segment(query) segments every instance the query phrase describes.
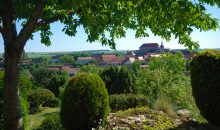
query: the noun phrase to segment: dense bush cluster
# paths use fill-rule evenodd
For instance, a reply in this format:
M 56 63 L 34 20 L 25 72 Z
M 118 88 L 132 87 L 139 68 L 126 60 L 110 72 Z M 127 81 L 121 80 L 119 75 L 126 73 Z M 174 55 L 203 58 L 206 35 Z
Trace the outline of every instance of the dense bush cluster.
M 106 86 L 107 89 L 109 94 L 116 94 L 131 93 L 133 90 L 133 82 L 132 77 L 127 68 L 123 67 L 111 67 L 104 69 L 100 75 L 100 76 L 103 80 L 105 82 Z
M 204 51 L 199 54 L 196 57 L 195 56 L 191 62 L 190 66 L 191 76 L 191 80 L 193 91 L 193 95 L 195 99 L 197 105 L 200 110 L 201 114 L 211 123 L 216 125 L 220 124 L 219 120 L 220 118 L 220 102 L 219 104 L 220 98 L 220 53 L 219 51 L 215 51 L 209 50 L 211 51 Z
M 126 110 L 126 109 L 138 107 L 148 105 L 149 102 L 148 101 L 147 97 L 142 95 L 130 94 L 116 94 L 114 95 L 110 95 L 110 105 L 111 111 L 115 111 L 122 110 Z
M 84 73 L 80 73 L 72 78 L 69 82 L 65 89 L 62 100 L 61 109 L 61 120 L 63 127 L 67 130 L 78 130 L 80 129 L 85 130 L 98 127 L 99 123 L 104 124 L 106 120 L 109 110 L 109 99 L 107 91 L 105 87 L 105 85 L 101 78 L 97 75 L 95 74 Z
M 51 100 L 55 98 L 54 94 L 49 90 L 41 88 L 36 88 L 38 89 L 31 90 L 29 94 L 28 95 L 28 104 L 29 102 L 31 112 L 36 112 L 41 105 L 45 102 Z
M 53 92 L 57 98 L 58 96 L 59 98 L 60 87 L 64 87 L 67 83 L 68 81 L 68 77 L 65 75 L 53 75 L 50 79 L 50 80 L 46 88 Z

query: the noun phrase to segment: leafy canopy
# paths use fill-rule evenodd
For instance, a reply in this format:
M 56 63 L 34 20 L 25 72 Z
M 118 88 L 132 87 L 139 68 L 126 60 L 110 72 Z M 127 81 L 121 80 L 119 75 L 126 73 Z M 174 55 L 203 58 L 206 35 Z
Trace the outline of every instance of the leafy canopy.
M 19 0 L 13 0 L 11 5 L 15 8 L 16 19 L 24 21 L 22 24 L 25 28 L 29 23 L 29 19 L 37 19 L 35 25 L 34 32 L 40 31 L 41 38 L 41 42 L 48 46 L 51 44 L 50 37 L 53 34 L 50 30 L 50 24 L 56 21 L 60 21 L 64 26 L 62 30 L 64 33 L 70 36 L 75 36 L 77 31 L 77 27 L 82 26 L 87 34 L 88 36 L 87 41 L 91 42 L 98 41 L 103 45 L 109 45 L 115 50 L 115 38 L 125 37 L 126 31 L 128 28 L 136 31 L 135 37 L 149 36 L 148 32 L 149 30 L 155 35 L 161 36 L 163 39 L 170 40 L 172 36 L 179 39 L 179 43 L 183 44 L 191 49 L 199 47 L 198 42 L 192 40 L 190 36 L 191 33 L 195 28 L 201 31 L 215 30 L 219 28 L 218 21 L 216 18 L 211 18 L 209 14 L 206 13 L 205 4 L 208 4 L 212 6 L 216 5 L 220 6 L 220 0 L 199 0 L 195 1 L 189 0 L 117 0 L 99 0 L 97 1 L 91 0 Z M 0 18 L 0 22 L 2 23 L 2 18 Z

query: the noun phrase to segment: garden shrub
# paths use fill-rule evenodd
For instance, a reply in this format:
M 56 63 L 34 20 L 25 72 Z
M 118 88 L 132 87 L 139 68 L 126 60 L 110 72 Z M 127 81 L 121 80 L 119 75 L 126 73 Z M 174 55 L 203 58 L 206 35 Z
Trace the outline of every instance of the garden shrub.
M 158 99 L 153 105 L 154 110 L 161 111 L 169 115 L 170 116 L 175 116 L 175 113 L 173 107 L 169 102 L 164 99 Z
M 54 94 L 50 91 L 51 90 L 40 88 L 36 88 L 38 89 L 35 89 L 31 91 L 30 92 L 28 95 L 28 100 L 30 107 L 30 111 L 32 112 L 36 112 L 40 106 L 41 105 L 45 102 L 49 100 L 51 100 L 55 98 Z
M 60 87 L 64 87 L 68 81 L 68 77 L 65 75 L 53 75 L 50 80 L 48 85 L 49 86 L 45 87 L 54 93 L 56 97 L 59 97 Z
M 46 115 L 46 116 L 42 123 L 40 127 L 35 130 L 64 130 L 61 124 L 60 117 L 59 113 L 52 113 L 48 115 Z
M 49 100 L 43 103 L 42 106 L 46 106 L 51 108 L 58 107 L 60 106 L 61 102 L 59 98 L 56 98 Z
M 107 91 L 105 87 L 105 85 L 101 78 L 97 75 L 96 74 L 84 73 L 80 73 L 72 78 L 69 82 L 65 89 L 62 100 L 61 109 L 61 122 L 63 126 L 66 130 L 80 130 L 78 129 L 86 130 L 94 128 L 97 128 L 100 122 L 103 126 L 105 122 L 109 111 L 109 99 Z
M 202 115 L 211 123 L 216 125 L 220 125 L 220 120 L 219 122 L 220 116 L 220 102 L 219 104 L 220 98 L 220 51 L 208 50 L 210 51 L 205 51 L 201 52 L 196 56 L 193 58 L 190 64 L 191 78 L 191 80 L 193 95 L 195 99 L 197 105 L 200 110 L 201 115 Z
M 132 77 L 127 68 L 123 67 L 109 67 L 105 69 L 104 69 L 100 75 L 100 76 L 103 80 L 105 82 L 106 86 L 107 89 L 109 94 L 120 94 L 131 93 L 133 90 L 133 84 Z
M 114 95 L 110 95 L 110 105 L 111 111 L 115 111 L 122 110 L 126 110 L 126 109 L 138 107 L 148 105 L 148 100 L 146 96 L 133 94 L 116 94 Z

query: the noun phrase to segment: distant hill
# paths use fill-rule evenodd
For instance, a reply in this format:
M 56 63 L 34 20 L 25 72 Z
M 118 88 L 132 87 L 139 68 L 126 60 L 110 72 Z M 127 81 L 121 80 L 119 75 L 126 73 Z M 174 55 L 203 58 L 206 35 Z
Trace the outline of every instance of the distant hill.
M 121 54 L 121 55 L 125 55 L 128 51 L 132 51 L 137 53 L 140 51 L 136 50 L 86 50 L 84 51 L 71 51 L 55 52 L 29 52 L 25 53 L 27 54 L 29 58 L 47 57 L 51 57 L 55 55 L 62 55 L 69 54 L 73 54 L 73 55 L 78 53 L 81 52 L 86 52 L 92 55 L 93 54 L 99 54 L 103 53 L 106 54 L 110 54 L 117 53 L 117 52 Z M 203 49 L 191 50 L 194 52 L 199 52 L 203 50 L 207 50 L 208 48 L 207 49 Z M 173 49 L 171 50 L 178 51 L 187 50 L 185 49 Z M 220 48 L 212 48 L 210 49 L 220 50 Z M 4 53 L 0 53 L 0 56 L 4 55 L 2 54 Z

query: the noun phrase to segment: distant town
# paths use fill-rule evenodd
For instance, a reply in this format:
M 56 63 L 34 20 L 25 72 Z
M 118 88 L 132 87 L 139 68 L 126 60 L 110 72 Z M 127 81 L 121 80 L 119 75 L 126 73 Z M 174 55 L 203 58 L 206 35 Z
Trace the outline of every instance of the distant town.
M 122 53 L 119 51 L 120 52 L 115 51 L 110 53 L 106 53 L 105 51 L 98 51 L 91 53 L 87 52 L 83 52 L 63 54 L 62 53 L 54 54 L 51 56 L 45 56 L 31 57 L 27 56 L 30 54 L 25 55 L 22 61 L 21 65 L 24 66 L 30 65 L 43 64 L 46 62 L 48 63 L 46 66 L 47 68 L 55 70 L 64 71 L 68 72 L 70 75 L 74 75 L 78 73 L 80 70 L 80 66 L 84 65 L 93 64 L 94 64 L 101 67 L 108 66 L 113 66 L 124 65 L 128 66 L 135 62 L 135 61 L 139 61 L 143 62 L 141 67 L 147 67 L 148 63 L 151 59 L 153 57 L 157 57 L 161 55 L 162 53 L 166 53 L 169 52 L 174 54 L 178 52 L 182 52 L 186 59 L 188 61 L 193 58 L 196 53 L 196 51 L 192 52 L 186 49 L 178 49 L 172 50 L 168 48 L 164 47 L 163 42 L 159 43 L 161 44 L 155 43 L 146 43 L 142 44 L 139 48 L 139 50 L 131 51 L 126 51 Z M 3 54 L 0 58 L 0 69 L 4 71 L 4 57 Z

